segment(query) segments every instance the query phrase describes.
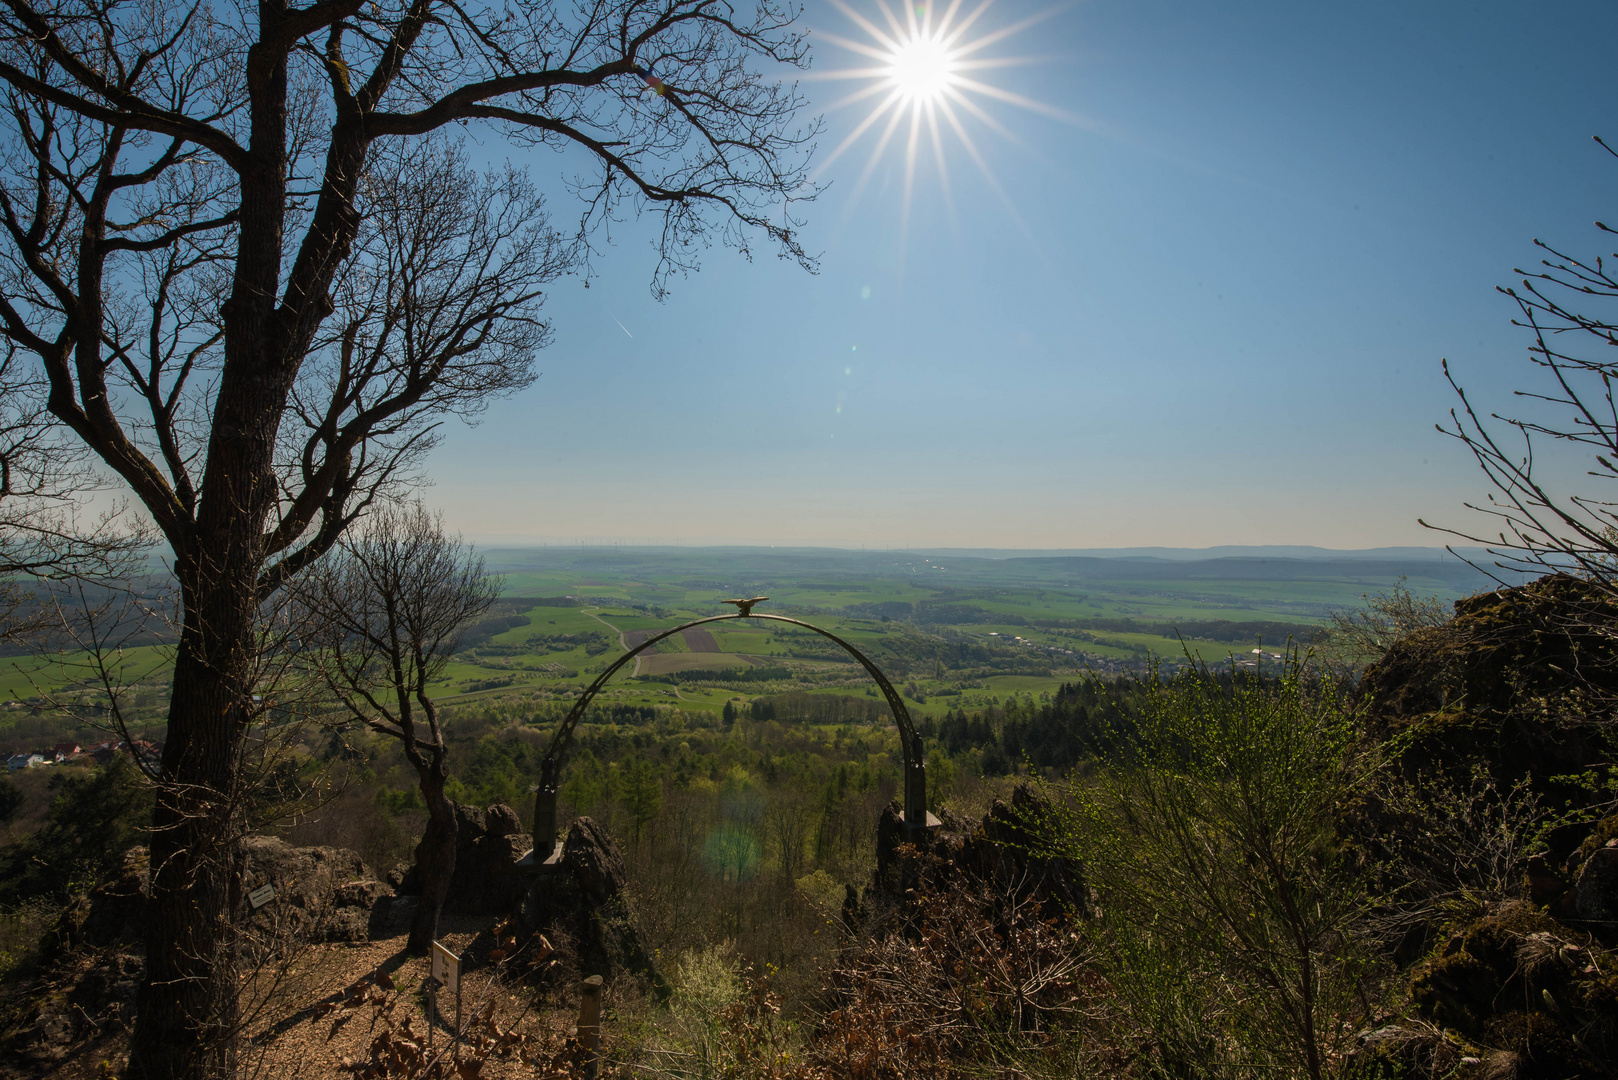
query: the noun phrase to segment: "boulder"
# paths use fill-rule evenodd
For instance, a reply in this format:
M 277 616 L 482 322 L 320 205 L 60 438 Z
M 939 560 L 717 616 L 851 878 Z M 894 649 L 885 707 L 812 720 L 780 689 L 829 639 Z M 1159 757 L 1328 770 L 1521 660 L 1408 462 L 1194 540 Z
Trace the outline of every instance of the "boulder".
M 591 818 L 583 817 L 574 822 L 565 839 L 561 861 L 580 888 L 596 903 L 605 904 L 618 898 L 627 885 L 627 873 L 620 853 L 608 832 Z
M 626 902 L 628 876 L 620 853 L 608 832 L 587 816 L 574 821 L 565 838 L 559 860 L 553 864 L 532 868 L 518 913 L 519 925 L 528 933 L 543 933 L 558 944 L 570 946 L 583 973 L 611 977 L 626 970 L 644 976 L 658 996 L 666 996 L 670 989 L 655 965 Z
M 363 941 L 369 939 L 372 911 L 383 898 L 392 896 L 392 888 L 376 879 L 357 854 L 347 849 L 328 847 L 293 847 L 275 837 L 255 836 L 244 839 L 239 915 L 261 933 L 299 936 L 318 941 Z M 266 885 L 274 888 L 274 898 L 255 909 L 248 895 Z
M 497 803 L 484 810 L 474 807 L 456 806 L 458 830 L 456 864 L 444 910 L 456 914 L 503 914 L 511 912 L 519 902 L 525 881 L 517 864 L 532 846 L 531 837 L 522 831 L 519 818 L 512 808 Z
M 524 832 L 516 811 L 500 803 L 485 808 L 455 805 L 457 836 L 456 863 L 443 909 L 445 913 L 471 915 L 511 913 L 521 900 L 527 880 L 517 864 L 532 847 L 532 837 Z M 419 866 L 394 868 L 386 877 L 400 895 L 420 895 L 422 887 Z

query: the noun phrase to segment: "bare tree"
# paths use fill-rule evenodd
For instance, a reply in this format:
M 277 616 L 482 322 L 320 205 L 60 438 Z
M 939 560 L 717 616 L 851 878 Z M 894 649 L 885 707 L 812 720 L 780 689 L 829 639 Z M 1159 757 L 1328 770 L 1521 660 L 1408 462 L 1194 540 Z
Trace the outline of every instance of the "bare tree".
M 1439 530 L 1485 546 L 1506 577 L 1496 579 L 1511 585 L 1524 574 L 1571 573 L 1588 579 L 1610 596 L 1618 597 L 1618 500 L 1602 483 L 1618 481 L 1618 407 L 1612 386 L 1618 370 L 1613 351 L 1618 342 L 1618 282 L 1606 257 L 1580 258 L 1536 240 L 1545 255 L 1536 271 L 1516 270 L 1522 287 L 1498 290 L 1516 303 L 1519 313 L 1512 323 L 1531 332 L 1530 357 L 1545 377 L 1540 388 L 1513 392 L 1527 403 L 1525 414 L 1480 413 L 1445 361 L 1444 371 L 1461 402 L 1440 431 L 1458 440 L 1471 452 L 1493 488 L 1485 505 L 1465 504 L 1493 519 L 1488 534 L 1450 529 Z M 1571 490 L 1577 476 L 1590 478 L 1586 491 Z M 1618 230 L 1596 222 L 1601 233 L 1618 234 Z M 1598 137 L 1596 141 L 1611 154 L 1615 151 Z M 1581 460 L 1569 469 L 1569 455 Z
M 0 643 L 13 648 L 48 647 L 59 627 L 56 597 L 37 587 L 46 582 L 72 580 L 112 584 L 137 571 L 151 539 L 115 505 L 97 513 L 86 508 L 86 499 L 104 485 L 89 466 L 86 448 L 64 439 L 65 430 L 48 414 L 44 379 L 26 355 L 11 345 L 0 358 Z
M 455 805 L 444 795 L 449 763 L 439 710 L 428 693 L 458 645 L 461 629 L 489 608 L 498 595 L 498 582 L 487 575 L 483 561 L 457 539 L 446 537 L 439 522 L 417 503 L 405 508 L 385 507 L 304 576 L 295 588 L 297 603 L 306 609 L 319 673 L 348 714 L 372 730 L 398 740 L 417 777 L 430 820 L 416 853 L 423 886 L 422 899 L 407 946 L 418 953 L 429 950 L 455 866 L 457 839 Z
M 655 290 L 716 239 L 746 251 L 757 236 L 807 266 L 789 204 L 807 190 L 803 157 L 816 129 L 792 127 L 801 99 L 777 71 L 808 59 L 792 7 L 765 0 L 740 8 L 715 0 L 625 0 L 565 6 L 540 0 L 461 4 L 438 0 L 263 0 L 253 5 L 205 5 L 163 0 L 6 0 L 0 7 L 0 323 L 7 341 L 42 365 L 50 411 L 134 497 L 171 549 L 182 614 L 154 830 L 147 969 L 132 1046 L 132 1069 L 150 1077 L 222 1075 L 234 1071 L 235 983 L 230 967 L 239 761 L 252 722 L 261 604 L 334 545 L 367 505 L 409 477 L 441 416 L 466 413 L 530 380 L 538 287 L 566 261 L 521 262 L 534 219 L 504 208 L 451 240 L 468 256 L 423 277 L 394 263 L 424 228 L 378 221 L 425 208 L 407 169 L 418 160 L 449 176 L 451 149 L 422 150 L 425 140 L 468 126 L 524 146 L 565 151 L 582 212 L 571 246 L 551 250 L 587 258 L 596 228 L 624 207 L 653 210 L 662 220 Z M 475 206 L 447 192 L 431 223 L 456 224 Z M 509 209 L 525 199 L 499 177 L 486 182 Z M 419 319 L 434 294 L 454 300 L 439 322 Z

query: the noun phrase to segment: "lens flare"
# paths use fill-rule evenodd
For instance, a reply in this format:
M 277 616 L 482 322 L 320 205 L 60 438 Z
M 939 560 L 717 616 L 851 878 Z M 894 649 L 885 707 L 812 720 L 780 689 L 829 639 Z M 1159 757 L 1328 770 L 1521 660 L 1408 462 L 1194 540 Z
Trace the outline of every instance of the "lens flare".
M 886 0 L 874 0 L 874 18 L 861 13 L 844 0 L 831 1 L 865 35 L 858 40 L 816 30 L 817 38 L 864 57 L 872 63 L 815 74 L 813 78 L 855 80 L 866 84 L 827 107 L 832 111 L 875 99 L 868 112 L 819 164 L 821 174 L 874 129 L 877 139 L 854 190 L 861 192 L 902 127 L 909 128 L 902 138 L 905 147 L 901 232 L 908 221 L 918 165 L 925 156 L 923 144 L 928 142 L 940 185 L 954 215 L 945 145 L 949 132 L 1021 224 L 1021 218 L 999 184 L 967 126 L 972 122 L 1015 142 L 1013 135 L 986 109 L 984 98 L 1076 123 L 1079 119 L 1069 112 L 979 80 L 975 74 L 984 70 L 1038 62 L 1028 57 L 990 57 L 983 51 L 1062 10 L 1056 6 L 990 31 L 978 25 L 996 0 L 983 0 L 963 15 L 964 0 L 948 0 L 947 7 L 928 0 L 895 11 Z

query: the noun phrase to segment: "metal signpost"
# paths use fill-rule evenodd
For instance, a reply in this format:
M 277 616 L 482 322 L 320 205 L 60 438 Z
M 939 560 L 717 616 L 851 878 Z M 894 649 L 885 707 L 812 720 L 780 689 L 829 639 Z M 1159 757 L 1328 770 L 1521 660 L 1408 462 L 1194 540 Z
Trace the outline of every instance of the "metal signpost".
M 437 1004 L 437 990 L 441 987 L 447 987 L 455 993 L 456 1009 L 452 1046 L 456 1060 L 458 1060 L 458 1041 L 461 1027 L 462 1011 L 462 998 L 459 978 L 461 958 L 437 940 L 432 943 L 430 965 L 430 1004 L 433 1015 L 439 1015 Z M 430 1040 L 434 1021 L 429 1017 L 428 1027 Z

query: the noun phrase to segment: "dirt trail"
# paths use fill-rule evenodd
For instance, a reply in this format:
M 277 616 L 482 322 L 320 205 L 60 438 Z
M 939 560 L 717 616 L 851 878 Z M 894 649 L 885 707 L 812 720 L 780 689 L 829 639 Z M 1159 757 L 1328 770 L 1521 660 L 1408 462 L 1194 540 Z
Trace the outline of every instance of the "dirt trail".
M 618 635 L 620 647 L 626 652 L 640 643 L 639 641 L 631 642 L 628 635 L 593 611 L 584 611 L 585 614 L 606 626 Z M 631 677 L 639 676 L 641 657 L 636 655 Z M 633 633 L 637 635 L 643 632 L 638 631 Z
M 391 1040 L 408 1039 L 407 1049 L 425 1045 L 427 1033 L 427 959 L 405 954 L 406 933 L 361 943 L 312 945 L 281 972 L 262 971 L 242 985 L 246 1029 L 240 1050 L 241 1076 L 293 1080 L 353 1080 L 353 1064 L 371 1061 L 373 1050 Z M 477 1018 L 485 1011 L 504 1038 L 501 1051 L 490 1056 L 480 1071 L 460 1072 L 484 1080 L 530 1080 L 537 1075 L 556 1075 L 553 1056 L 570 1032 L 574 1013 L 550 1000 L 536 1000 L 534 992 L 489 959 L 495 916 L 443 916 L 438 939 L 462 957 L 462 1021 L 467 1033 L 458 1057 L 476 1056 L 466 1045 L 489 1040 L 490 1024 Z M 67 1057 L 38 1074 L 42 1080 L 98 1080 L 109 1075 L 105 1061 L 121 1068 L 128 1052 L 128 1035 L 122 1031 L 75 1047 Z M 440 1018 L 431 1025 L 434 1053 L 441 1052 L 451 1043 L 456 1005 L 454 995 L 446 991 L 439 994 Z
M 409 1017 L 412 1031 L 424 1037 L 428 1028 L 424 997 L 420 991 L 428 973 L 426 959 L 409 957 L 404 953 L 405 934 L 396 937 L 352 945 L 323 946 L 312 951 L 296 972 L 296 1001 L 266 1010 L 267 1015 L 282 1014 L 279 1022 L 267 1024 L 255 1031 L 248 1044 L 264 1075 L 284 1077 L 346 1077 L 342 1059 L 365 1061 L 380 1030 Z M 496 976 L 494 969 L 478 957 L 489 949 L 488 931 L 494 917 L 444 917 L 439 939 L 458 953 L 478 944 L 466 957 L 462 977 L 463 1019 L 469 1022 L 476 1011 L 492 1005 L 503 1030 L 515 1028 L 527 1037 L 508 1053 L 491 1058 L 479 1074 L 481 1080 L 534 1075 L 534 1067 L 525 1062 L 559 1034 L 540 1030 L 567 1018 L 534 1013 L 530 996 Z M 344 1010 L 346 988 L 381 971 L 397 989 L 385 992 L 380 987 L 370 992 L 374 1000 Z M 444 1018 L 432 1026 L 436 1048 L 446 1045 L 455 1013 L 454 997 L 446 991 L 439 996 Z M 294 1011 L 287 1006 L 301 1003 L 305 1006 Z

